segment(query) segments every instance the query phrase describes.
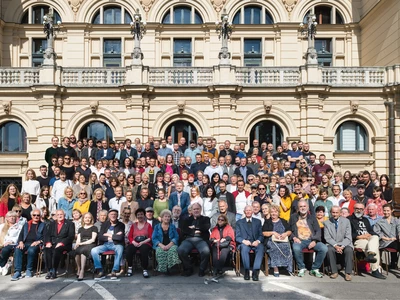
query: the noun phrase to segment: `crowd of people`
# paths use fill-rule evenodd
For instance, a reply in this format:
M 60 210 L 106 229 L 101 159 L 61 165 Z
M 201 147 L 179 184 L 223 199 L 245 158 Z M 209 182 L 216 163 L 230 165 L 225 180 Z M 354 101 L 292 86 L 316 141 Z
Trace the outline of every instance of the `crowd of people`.
M 116 143 L 91 139 L 78 140 L 73 135 L 63 138 L 61 146 L 57 137 L 52 137 L 52 144 L 45 152 L 45 163 L 37 171 L 28 168 L 21 190 L 14 184 L 9 185 L 0 200 L 0 272 L 6 276 L 14 264 L 13 282 L 20 279 L 33 276 L 39 252 L 43 252 L 47 280 L 57 278 L 59 266 L 68 254 L 75 258 L 77 280 L 84 280 L 87 261 L 92 258 L 97 280 L 107 277 L 102 254 L 113 250 L 114 258 L 110 278 L 115 279 L 123 275 L 132 276 L 136 266 L 134 257 L 139 256 L 143 277 L 149 278 L 149 257 L 154 256 L 158 272 L 171 273 L 179 264 L 183 266 L 182 276 L 191 276 L 195 268 L 190 257 L 194 249 L 200 258 L 198 276 L 204 276 L 208 267 L 216 274 L 222 274 L 234 252 L 239 251 L 244 269 L 244 279 L 258 281 L 264 254 L 268 254 L 268 266 L 278 278 L 283 269 L 293 276 L 296 267 L 298 276 L 303 277 L 307 271 L 304 253 L 314 253 L 315 257 L 311 264 L 310 275 L 320 278 L 323 274 L 322 265 L 328 266 L 330 277 L 335 280 L 343 267 L 345 281 L 350 281 L 354 263 L 353 254 L 355 250 L 370 267 L 371 276 L 380 279 L 386 278 L 380 271 L 380 249 L 391 248 L 398 251 L 391 253 L 390 268 L 398 269 L 400 222 L 393 215 L 392 198 L 393 192 L 388 176 L 374 171 L 361 171 L 356 174 L 335 172 L 321 153 L 318 157 L 310 150 L 310 144 L 299 141 L 289 144 L 285 141 L 275 149 L 273 145 L 254 140 L 247 152 L 244 143 L 232 146 L 228 140 L 218 147 L 214 138 L 190 140 L 188 146 L 184 138 L 173 144 L 171 136 L 159 141 L 151 137 L 143 146 L 139 138 Z M 249 259 L 254 252 L 254 263 Z M 209 267 L 210 254 L 213 262 Z

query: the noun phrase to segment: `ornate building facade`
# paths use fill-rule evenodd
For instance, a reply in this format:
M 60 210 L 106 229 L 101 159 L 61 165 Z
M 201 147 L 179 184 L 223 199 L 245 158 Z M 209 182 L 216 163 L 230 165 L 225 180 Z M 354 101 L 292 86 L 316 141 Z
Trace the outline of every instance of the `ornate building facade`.
M 2 0 L 1 4 L 0 59 L 0 178 L 21 178 L 28 167 L 37 168 L 44 162 L 44 152 L 53 136 L 75 135 L 80 138 L 90 137 L 118 140 L 138 137 L 146 141 L 148 136 L 180 138 L 215 137 L 219 144 L 225 140 L 250 143 L 254 138 L 277 145 L 284 140 L 309 142 L 314 153 L 326 153 L 328 162 L 338 171 L 376 170 L 380 173 L 387 173 L 393 178 L 400 173 L 399 139 L 400 135 L 399 104 L 400 60 L 398 23 L 400 2 L 395 0 L 172 0 Z M 299 23 L 307 23 L 309 15 L 314 15 L 317 28 L 314 45 L 318 55 L 318 64 L 307 64 L 304 56 L 308 48 L 308 41 L 299 28 Z M 54 65 L 44 63 L 43 56 L 49 46 L 43 30 L 43 21 L 51 6 L 54 11 Z M 230 57 L 220 63 L 221 36 L 216 30 L 216 24 L 225 14 L 232 30 L 227 45 Z M 144 30 L 139 41 L 141 55 L 135 55 L 135 40 L 130 23 L 137 21 L 139 13 Z

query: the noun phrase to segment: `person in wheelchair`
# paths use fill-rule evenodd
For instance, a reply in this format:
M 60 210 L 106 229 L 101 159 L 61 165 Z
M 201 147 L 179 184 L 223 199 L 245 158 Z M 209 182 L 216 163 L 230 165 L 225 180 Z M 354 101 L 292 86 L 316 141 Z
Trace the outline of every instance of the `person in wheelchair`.
M 224 214 L 220 214 L 217 219 L 217 224 L 212 230 L 210 237 L 211 246 L 212 250 L 212 255 L 213 259 L 212 261 L 213 267 L 213 271 L 214 275 L 221 275 L 223 272 L 223 268 L 228 258 L 229 252 L 234 251 L 236 247 L 235 238 L 235 234 L 233 228 L 229 225 L 227 216 Z

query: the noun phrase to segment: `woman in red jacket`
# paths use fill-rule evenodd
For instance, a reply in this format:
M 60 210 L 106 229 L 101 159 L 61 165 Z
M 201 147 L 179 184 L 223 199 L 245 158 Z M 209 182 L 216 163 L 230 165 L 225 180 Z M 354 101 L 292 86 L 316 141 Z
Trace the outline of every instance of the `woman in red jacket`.
M 233 228 L 228 224 L 228 220 L 226 215 L 220 214 L 217 220 L 217 225 L 213 229 L 210 236 L 210 240 L 212 248 L 214 275 L 222 274 L 222 271 L 228 257 L 228 255 L 231 250 L 235 250 L 236 245 L 235 240 L 235 234 Z
M 0 205 L 0 224 L 5 222 L 5 216 L 9 210 L 10 211 L 11 211 L 14 205 L 19 205 L 21 201 L 20 193 L 19 193 L 18 189 L 15 184 L 9 184 L 6 189 L 5 193 L 1 196 Z
M 352 192 L 349 190 L 344 190 L 343 193 L 344 200 L 342 200 L 339 202 L 339 206 L 342 208 L 343 207 L 348 208 L 350 215 L 352 215 L 354 211 L 354 206 L 356 203 L 356 201 L 352 199 Z

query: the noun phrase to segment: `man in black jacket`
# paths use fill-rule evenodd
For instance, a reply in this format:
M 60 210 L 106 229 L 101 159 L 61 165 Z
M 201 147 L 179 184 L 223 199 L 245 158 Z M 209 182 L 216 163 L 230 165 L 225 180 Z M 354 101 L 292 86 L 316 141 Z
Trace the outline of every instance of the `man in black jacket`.
M 199 271 L 199 276 L 201 277 L 205 276 L 205 271 L 207 267 L 209 259 L 210 251 L 208 243 L 209 241 L 210 218 L 201 215 L 202 207 L 199 203 L 194 203 L 192 206 L 192 215 L 187 219 L 182 221 L 181 228 L 183 240 L 178 249 L 178 254 L 182 261 L 184 270 L 182 276 L 191 276 L 193 272 L 193 268 L 189 256 L 190 252 L 194 249 L 198 250 L 201 259 Z
M 228 211 L 233 213 L 236 214 L 236 208 L 235 199 L 232 193 L 231 193 L 226 190 L 226 183 L 223 181 L 222 180 L 219 184 L 220 192 L 216 196 L 218 200 L 222 200 L 227 202 L 228 206 Z
M 69 252 L 72 248 L 72 243 L 75 237 L 75 226 L 73 222 L 65 219 L 65 214 L 63 210 L 59 209 L 56 212 L 56 218 L 55 222 L 50 222 L 49 229 L 45 232 L 44 239 L 45 248 L 44 251 L 46 266 L 48 268 L 48 272 L 45 279 L 53 279 L 57 278 L 57 269 L 60 262 L 63 257 L 63 252 L 65 251 Z
M 354 213 L 347 218 L 350 220 L 352 232 L 352 236 L 355 248 L 362 249 L 365 253 L 366 256 L 365 261 L 369 262 L 371 267 L 372 272 L 371 275 L 376 278 L 381 279 L 386 279 L 386 277 L 379 272 L 380 259 L 379 254 L 379 237 L 373 230 L 368 219 L 363 216 L 364 210 L 364 204 L 360 203 L 356 203 L 354 206 Z
M 299 269 L 298 277 L 304 277 L 306 270 L 302 250 L 306 248 L 313 249 L 316 253 L 315 261 L 313 262 L 311 270 L 309 274 L 319 278 L 323 276 L 319 271 L 328 250 L 326 245 L 321 242 L 321 229 L 315 216 L 308 213 L 309 209 L 308 202 L 304 200 L 300 200 L 298 203 L 298 212 L 291 215 L 289 223 L 292 233 L 291 237 L 293 241 L 293 254 Z
M 114 251 L 115 253 L 113 268 L 111 274 L 111 279 L 116 281 L 117 277 L 116 274 L 119 270 L 124 248 L 125 238 L 125 224 L 118 220 L 118 210 L 114 209 L 110 209 L 108 215 L 108 221 L 104 222 L 101 227 L 98 237 L 99 243 L 100 245 L 96 247 L 91 250 L 91 255 L 93 259 L 94 266 L 98 273 L 95 279 L 99 280 L 105 278 L 105 274 L 103 271 L 102 262 L 101 264 L 100 256 L 103 252 L 110 251 Z

